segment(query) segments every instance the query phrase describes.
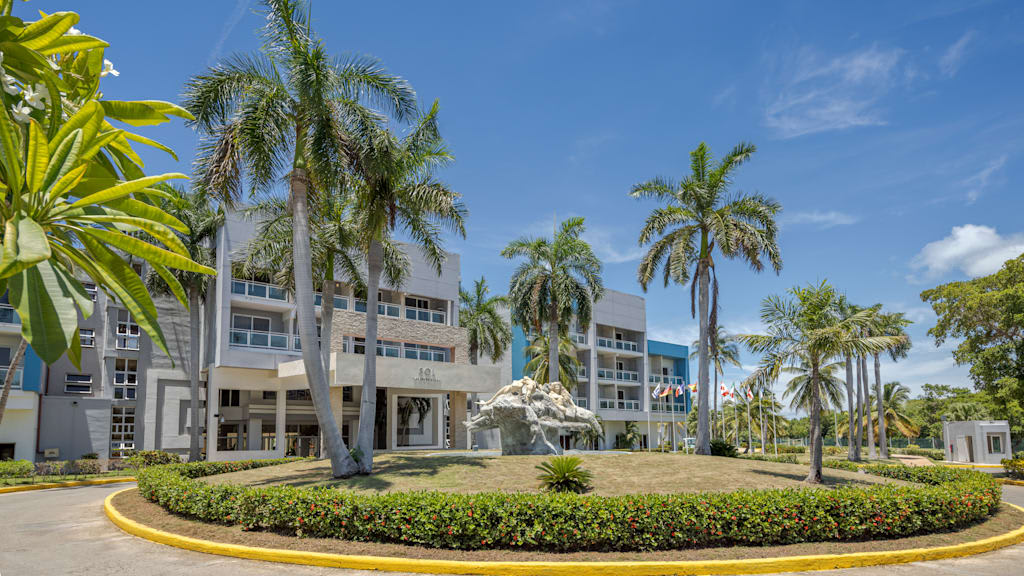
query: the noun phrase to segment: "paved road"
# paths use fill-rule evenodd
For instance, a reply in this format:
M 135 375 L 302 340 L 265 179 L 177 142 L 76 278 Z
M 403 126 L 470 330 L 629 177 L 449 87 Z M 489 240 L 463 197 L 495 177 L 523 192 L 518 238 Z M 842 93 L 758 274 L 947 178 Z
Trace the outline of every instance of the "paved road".
M 244 576 L 276 575 L 385 576 L 380 572 L 356 571 L 283 565 L 213 556 L 167 547 L 127 535 L 111 524 L 102 512 L 102 503 L 106 496 L 126 486 L 122 484 L 6 494 L 0 496 L 0 521 L 5 526 L 0 541 L 0 576 L 58 575 L 77 576 L 96 576 L 114 574 L 126 576 L 209 576 L 226 574 Z M 1024 563 L 1024 544 L 986 554 L 967 558 L 915 564 L 806 573 L 818 576 L 960 575 L 969 576 L 1007 576 L 1019 573 Z M 1024 487 L 1005 486 L 1004 500 L 1024 506 Z

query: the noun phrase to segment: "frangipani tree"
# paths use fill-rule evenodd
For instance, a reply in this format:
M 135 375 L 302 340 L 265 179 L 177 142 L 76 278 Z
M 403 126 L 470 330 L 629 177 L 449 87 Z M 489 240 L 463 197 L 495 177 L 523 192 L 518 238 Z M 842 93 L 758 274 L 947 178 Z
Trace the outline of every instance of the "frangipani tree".
M 873 312 L 867 309 L 848 316 L 841 315 L 840 294 L 824 280 L 821 284 L 792 288 L 786 298 L 774 295 L 762 300 L 761 319 L 768 333 L 759 335 L 745 334 L 735 337 L 752 351 L 763 355 L 758 371 L 765 373 L 767 378 L 774 380 L 786 368 L 806 363 L 809 367 L 810 376 L 807 393 L 811 443 L 811 463 L 806 482 L 816 484 L 822 482 L 822 445 L 820 416 L 822 405 L 822 370 L 836 359 L 846 355 L 859 356 L 887 350 L 898 343 L 898 339 L 890 336 L 861 336 L 862 331 L 868 327 L 873 319 Z
M 167 353 L 166 342 L 156 318 L 156 308 L 143 281 L 125 260 L 125 255 L 146 261 L 155 273 L 163 276 L 175 297 L 187 308 L 186 295 L 171 269 L 209 275 L 215 271 L 193 261 L 178 235 L 188 230 L 186 225 L 156 205 L 169 194 L 153 187 L 158 183 L 185 176 L 177 173 L 146 176 L 132 142 L 141 143 L 174 154 L 161 144 L 110 124 L 116 120 L 133 127 L 167 122 L 170 116 L 191 117 L 184 109 L 162 101 L 129 102 L 101 100 L 99 81 L 113 69 L 103 63 L 104 41 L 72 31 L 79 15 L 62 11 L 29 23 L 12 15 L 13 0 L 0 1 L 0 78 L 2 85 L 0 119 L 0 220 L 4 226 L 0 259 L 0 293 L 6 292 L 21 319 L 23 340 L 15 352 L 0 401 L 1 419 L 15 369 L 29 344 L 48 365 L 65 354 L 77 366 L 82 358 L 78 334 L 78 312 L 87 317 L 93 313 L 93 303 L 79 279 L 85 277 L 123 304 L 159 348 Z

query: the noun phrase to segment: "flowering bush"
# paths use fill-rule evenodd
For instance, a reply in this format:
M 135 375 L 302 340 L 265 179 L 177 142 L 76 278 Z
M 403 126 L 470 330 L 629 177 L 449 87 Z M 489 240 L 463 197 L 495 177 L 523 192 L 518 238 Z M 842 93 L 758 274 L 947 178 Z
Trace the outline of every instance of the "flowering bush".
M 181 457 L 173 453 L 157 450 L 146 450 L 132 452 L 127 459 L 128 465 L 134 468 L 140 468 L 148 466 L 181 463 Z
M 880 485 L 865 488 L 752 490 L 722 493 L 638 494 L 612 497 L 588 496 L 569 493 L 486 493 L 404 492 L 370 495 L 327 488 L 302 488 L 287 486 L 254 487 L 204 483 L 196 477 L 281 463 L 276 461 L 200 462 L 146 468 L 139 473 L 138 484 L 142 495 L 173 513 L 204 521 L 240 525 L 247 530 L 262 530 L 303 536 L 386 543 L 406 543 L 446 549 L 482 549 L 515 548 L 561 552 L 585 550 L 606 551 L 634 551 L 740 545 L 770 545 L 809 542 L 895 538 L 962 527 L 994 514 L 1000 504 L 1000 486 L 986 474 L 968 470 L 874 466 L 873 472 L 922 484 L 913 486 Z
M 1024 479 L 1024 458 L 1019 458 L 1015 457 L 1013 460 L 1005 459 L 1001 460 L 1001 464 L 1009 477 L 1017 479 Z

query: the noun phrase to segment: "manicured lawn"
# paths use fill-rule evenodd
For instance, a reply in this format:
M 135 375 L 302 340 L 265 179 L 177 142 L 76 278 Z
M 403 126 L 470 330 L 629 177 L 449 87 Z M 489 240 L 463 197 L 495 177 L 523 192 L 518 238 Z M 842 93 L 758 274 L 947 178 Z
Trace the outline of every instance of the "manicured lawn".
M 123 470 L 119 471 L 97 474 L 88 474 L 78 475 L 74 474 L 60 475 L 46 475 L 27 477 L 5 478 L 0 478 L 0 486 L 11 486 L 16 485 L 74 481 L 104 478 L 129 477 L 133 475 L 135 471 L 129 470 Z
M 535 466 L 549 458 L 538 456 L 477 456 L 465 454 L 431 455 L 424 453 L 390 454 L 375 456 L 373 474 L 341 480 L 331 479 L 328 461 L 305 461 L 207 477 L 208 482 L 259 485 L 288 484 L 298 486 L 328 486 L 366 492 L 382 492 L 416 490 L 437 490 L 454 492 L 503 491 L 539 491 Z M 732 491 L 742 489 L 804 487 L 803 480 L 807 473 L 807 466 L 729 458 L 663 453 L 620 453 L 582 454 L 583 466 L 594 473 L 592 494 L 605 495 L 707 491 Z M 894 482 L 885 478 L 852 472 L 825 469 L 826 485 L 863 485 Z

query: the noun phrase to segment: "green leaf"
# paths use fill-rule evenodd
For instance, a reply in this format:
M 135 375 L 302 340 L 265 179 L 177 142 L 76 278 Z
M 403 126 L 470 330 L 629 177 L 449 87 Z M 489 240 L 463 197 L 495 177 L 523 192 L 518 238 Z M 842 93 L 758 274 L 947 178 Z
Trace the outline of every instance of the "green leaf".
M 50 258 L 51 254 L 50 246 L 45 232 L 41 226 L 32 219 L 19 212 L 6 222 L 3 246 L 3 259 L 0 265 L 0 278 L 8 278 L 27 268 Z
M 42 190 L 42 186 L 49 162 L 49 155 L 47 151 L 47 140 L 42 128 L 34 119 L 30 119 L 28 130 L 29 136 L 26 164 L 26 176 L 29 192 L 35 193 Z
M 176 116 L 190 120 L 194 119 L 188 111 L 176 105 L 161 101 L 126 101 L 104 100 L 100 102 L 107 116 L 121 121 L 133 126 L 143 126 L 160 124 L 169 121 L 168 116 Z
M 145 219 L 131 216 L 111 213 L 103 206 L 95 207 L 101 213 L 93 214 L 84 214 L 73 219 L 79 221 L 123 224 L 133 230 L 144 230 L 164 244 L 174 252 L 189 258 L 189 253 L 179 237 L 168 228 L 162 224 Z
M 107 42 L 97 38 L 83 34 L 75 36 L 62 36 L 52 41 L 45 47 L 37 51 L 46 56 L 84 51 L 95 48 L 104 48 L 110 46 Z
M 0 165 L 3 169 L 6 182 L 10 190 L 20 193 L 22 185 L 20 130 L 9 117 L 5 108 L 0 115 Z
M 115 253 L 89 235 L 81 235 L 80 240 L 91 256 L 90 260 L 95 263 L 95 271 L 102 276 L 105 285 L 109 287 L 128 310 L 137 324 L 145 331 L 164 353 L 169 354 L 164 336 L 156 318 L 156 308 L 148 291 L 140 278 L 121 256 Z
M 62 193 L 71 186 L 75 179 L 80 178 L 89 166 L 83 164 L 72 172 L 72 168 L 78 160 L 80 147 L 83 133 L 77 129 L 70 138 L 65 138 L 51 156 L 42 187 L 43 190 L 50 190 L 49 197 L 53 198 Z M 72 173 L 78 174 L 65 182 L 64 178 Z
M 76 207 L 95 204 L 101 204 L 124 197 L 143 189 L 151 185 L 170 179 L 179 179 L 188 178 L 184 174 L 176 173 L 169 173 L 160 175 L 141 178 L 129 181 L 83 197 L 70 206 Z
M 50 141 L 49 148 L 51 155 L 56 149 L 74 130 L 82 129 L 82 144 L 87 146 L 99 131 L 103 123 L 103 116 L 102 107 L 95 101 L 89 101 L 65 122 L 55 136 Z
M 178 280 L 166 267 L 156 264 L 151 263 L 152 267 L 167 285 L 178 301 L 187 309 L 189 308 L 186 293 Z
M 11 305 L 17 309 L 22 321 L 22 336 L 45 363 L 53 365 L 67 349 L 72 338 L 77 339 L 78 314 L 67 285 L 63 278 L 55 271 L 47 260 L 10 278 L 8 286 Z
M 183 233 L 187 233 L 188 227 L 178 219 L 157 207 L 140 201 L 133 198 L 125 198 L 105 203 L 105 206 L 118 210 L 128 215 L 147 219 L 161 223 L 173 229 Z
M 52 42 L 62 36 L 79 21 L 79 16 L 72 12 L 57 12 L 28 25 L 17 40 L 24 47 L 31 50 L 39 50 L 46 47 Z
M 194 262 L 189 258 L 161 248 L 128 235 L 100 228 L 82 228 L 79 232 L 79 237 L 90 235 L 116 248 L 137 256 L 149 262 L 156 263 L 173 268 L 192 272 L 208 274 L 216 274 L 213 269 Z
M 178 160 L 178 157 L 172 149 L 154 140 L 129 132 L 124 132 L 123 134 L 126 139 L 144 144 L 161 150 L 166 152 L 176 160 Z

